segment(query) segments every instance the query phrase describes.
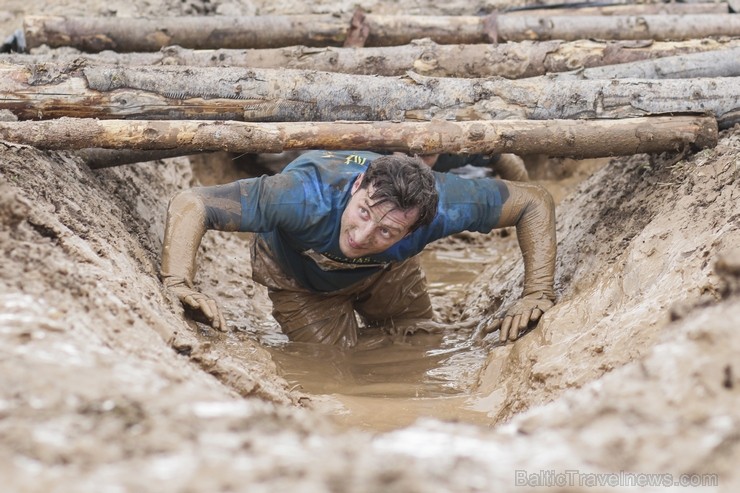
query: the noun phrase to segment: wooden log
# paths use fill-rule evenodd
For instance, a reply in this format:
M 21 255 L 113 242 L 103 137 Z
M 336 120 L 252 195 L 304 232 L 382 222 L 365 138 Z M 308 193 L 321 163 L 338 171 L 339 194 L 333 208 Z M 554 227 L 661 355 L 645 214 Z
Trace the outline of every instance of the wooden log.
M 591 15 L 608 15 L 616 13 L 612 9 L 623 8 L 627 11 L 623 15 L 638 15 L 651 13 L 727 13 L 729 4 L 736 0 L 704 0 L 696 1 L 652 0 L 635 2 L 635 0 L 594 0 L 590 1 L 576 0 L 507 0 L 447 0 L 443 2 L 436 0 L 415 0 L 411 2 L 400 2 L 384 0 L 365 0 L 358 2 L 366 12 L 387 15 L 435 15 L 442 16 L 483 15 L 493 12 L 507 13 L 528 12 L 542 12 L 546 15 L 561 15 L 572 12 L 591 11 Z M 291 1 L 270 0 L 269 2 L 262 0 L 253 3 L 262 15 L 286 14 L 297 15 L 316 13 L 317 2 L 305 2 L 301 4 Z M 346 2 L 321 2 L 321 12 L 336 15 L 346 12 Z M 666 8 L 657 12 L 641 10 L 652 8 Z
M 710 52 L 667 57 L 653 60 L 648 60 L 601 67 L 597 67 L 549 75 L 550 80 L 597 79 L 628 78 L 652 79 L 681 78 L 736 77 L 740 77 L 740 47 Z
M 301 149 L 323 149 L 384 150 L 420 154 L 452 153 L 467 154 L 515 153 L 520 155 L 545 153 L 551 156 L 565 156 L 582 158 L 697 149 L 716 145 L 718 129 L 715 119 L 707 116 L 672 116 L 618 120 L 484 121 L 452 122 L 437 120 L 430 122 L 407 122 L 259 123 L 192 121 L 100 120 L 67 118 L 38 122 L 0 122 L 0 139 L 47 149 L 82 149 L 92 147 L 107 149 L 177 150 L 183 153 L 221 150 L 242 153 L 272 153 Z
M 667 3 L 660 2 L 657 3 L 599 5 L 578 7 L 576 3 L 570 7 L 548 8 L 536 8 L 532 5 L 522 8 L 502 9 L 508 15 L 549 16 L 572 15 L 630 15 L 628 16 L 665 14 L 676 15 L 703 14 L 725 14 L 729 12 L 728 3 L 677 3 L 673 2 Z
M 155 51 L 165 46 L 175 44 L 197 49 L 230 48 L 265 48 L 296 45 L 321 46 L 342 46 L 349 24 L 348 19 L 329 15 L 282 16 L 233 17 L 206 16 L 155 18 L 82 17 L 43 16 L 25 16 L 23 28 L 28 49 L 46 44 L 51 47 L 72 46 L 84 51 L 95 52 L 110 50 L 122 52 Z
M 30 66 L 0 66 L 0 109 L 10 110 L 18 119 L 46 119 L 64 116 L 112 119 L 198 119 L 260 121 L 329 121 L 344 120 L 385 121 L 428 121 L 434 118 L 452 120 L 622 118 L 671 113 L 704 113 L 714 115 L 722 128 L 734 124 L 740 117 L 739 78 L 672 79 L 666 80 L 574 80 L 565 84 L 542 77 L 518 80 L 487 79 L 432 78 L 411 74 L 405 77 L 378 77 L 289 70 L 177 67 L 73 67 L 47 64 Z
M 46 44 L 51 47 L 70 46 L 92 52 L 105 50 L 124 51 L 155 51 L 172 44 L 194 49 L 249 48 L 270 48 L 295 45 L 320 46 L 341 46 L 347 40 L 351 19 L 346 16 L 306 15 L 298 16 L 206 17 L 132 18 L 29 16 L 24 19 L 24 30 L 28 49 Z M 616 16 L 532 16 L 503 14 L 484 17 L 472 16 L 399 16 L 365 15 L 364 19 L 370 32 L 364 46 L 393 46 L 407 44 L 415 39 L 428 38 L 442 44 L 484 43 L 494 41 L 548 40 L 553 39 L 569 40 L 595 38 L 621 40 L 630 39 L 680 40 L 718 36 L 740 36 L 740 17 L 730 14 Z
M 121 52 L 140 51 L 155 51 L 172 44 L 194 49 L 243 48 L 268 48 L 297 45 L 316 46 L 342 46 L 347 38 L 352 16 L 315 15 L 286 15 L 239 17 L 221 17 L 217 16 L 199 17 L 138 18 L 31 16 L 24 17 L 24 30 L 28 49 L 46 44 L 51 47 L 71 46 L 87 52 L 110 50 Z M 482 18 L 475 16 L 442 17 L 438 16 L 368 16 L 364 17 L 371 30 L 366 46 L 388 46 L 406 44 L 415 39 L 429 37 L 440 43 L 452 44 L 488 42 Z
M 732 14 L 698 14 L 694 15 L 595 16 L 554 16 L 536 17 L 511 15 L 498 17 L 496 28 L 497 39 L 502 41 L 541 40 L 559 39 L 568 41 L 578 39 L 596 38 L 601 39 L 626 40 L 649 39 L 663 41 L 678 40 L 722 36 L 740 36 L 740 16 Z
M 92 169 L 99 169 L 143 162 L 154 161 L 174 157 L 185 156 L 200 153 L 178 149 L 163 149 L 149 150 L 133 149 L 129 147 L 125 149 L 119 148 L 115 149 L 101 148 L 82 148 L 74 154 L 78 156 Z
M 269 49 L 235 50 L 230 49 L 208 50 L 191 50 L 172 45 L 154 53 L 124 53 L 108 52 L 94 54 L 0 55 L 0 63 L 47 63 L 50 59 L 57 63 L 78 63 L 81 59 L 91 64 L 136 65 L 180 65 L 195 66 L 305 69 L 366 75 L 397 76 L 412 70 L 426 76 L 475 78 L 497 76 L 514 79 L 584 68 L 603 66 L 691 53 L 740 47 L 740 39 L 721 41 L 706 38 L 677 42 L 576 40 L 572 42 L 554 41 L 533 42 L 529 41 L 496 44 L 441 45 L 427 39 L 396 47 L 336 48 L 331 47 L 317 48 L 303 46 Z
M 436 0 L 415 0 L 411 2 L 403 2 L 384 0 L 365 0 L 354 2 L 330 2 L 323 0 L 319 2 L 296 2 L 292 0 L 253 0 L 249 3 L 254 6 L 261 15 L 300 15 L 316 13 L 318 8 L 323 13 L 338 15 L 345 13 L 349 4 L 361 5 L 365 11 L 385 15 L 417 15 L 423 13 L 430 15 L 458 16 L 463 15 L 479 15 L 487 13 L 525 7 L 533 3 L 532 0 L 447 0 L 443 2 Z M 593 4 L 603 4 L 604 0 L 537 0 L 536 4 L 542 8 L 557 8 L 571 6 L 575 8 Z M 611 4 L 627 4 L 632 3 L 636 0 L 607 0 Z M 666 0 L 648 0 L 644 2 L 640 0 L 641 3 L 661 2 Z M 699 0 L 703 2 L 712 2 L 716 0 Z

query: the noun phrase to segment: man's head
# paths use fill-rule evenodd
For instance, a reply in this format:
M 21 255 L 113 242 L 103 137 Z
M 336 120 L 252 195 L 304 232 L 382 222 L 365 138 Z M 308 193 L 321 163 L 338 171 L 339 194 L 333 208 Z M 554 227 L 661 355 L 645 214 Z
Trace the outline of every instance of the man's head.
M 365 173 L 358 177 L 352 187 L 352 196 L 342 215 L 341 221 L 340 248 L 347 258 L 357 258 L 383 252 L 407 235 L 423 225 L 430 224 L 436 215 L 438 199 L 434 176 L 430 168 L 419 159 L 401 155 L 391 155 L 378 158 L 369 165 Z

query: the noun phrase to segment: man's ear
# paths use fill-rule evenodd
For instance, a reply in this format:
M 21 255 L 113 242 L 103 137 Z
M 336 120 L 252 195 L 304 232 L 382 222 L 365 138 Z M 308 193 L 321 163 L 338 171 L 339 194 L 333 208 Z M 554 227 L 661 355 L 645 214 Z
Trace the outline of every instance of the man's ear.
M 351 188 L 351 194 L 354 195 L 360 187 L 364 178 L 364 173 L 360 173 L 356 178 Z

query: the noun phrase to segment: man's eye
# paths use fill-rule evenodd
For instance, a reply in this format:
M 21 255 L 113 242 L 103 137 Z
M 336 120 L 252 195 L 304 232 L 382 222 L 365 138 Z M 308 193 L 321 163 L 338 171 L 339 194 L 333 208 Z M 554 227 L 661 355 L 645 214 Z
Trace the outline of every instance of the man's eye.
M 381 235 L 385 237 L 385 238 L 389 238 L 391 235 L 391 234 L 390 230 L 383 228 L 381 228 L 380 231 Z
M 369 214 L 367 209 L 363 207 L 360 207 L 359 210 L 360 215 L 364 217 L 367 217 Z

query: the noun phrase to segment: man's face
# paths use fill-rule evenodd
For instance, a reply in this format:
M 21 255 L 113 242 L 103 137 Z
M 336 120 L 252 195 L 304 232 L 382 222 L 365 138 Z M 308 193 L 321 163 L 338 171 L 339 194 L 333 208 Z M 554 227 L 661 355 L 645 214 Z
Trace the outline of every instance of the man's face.
M 365 188 L 359 188 L 364 175 L 359 175 L 353 185 L 351 191 L 352 195 L 341 217 L 339 245 L 342 252 L 347 258 L 357 258 L 383 252 L 399 241 L 410 232 L 410 228 L 418 218 L 419 212 L 417 207 L 407 211 L 396 209 L 389 203 L 385 203 L 372 207 L 374 203 L 370 197 L 374 190 L 372 184 Z

